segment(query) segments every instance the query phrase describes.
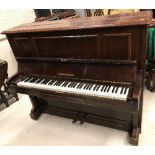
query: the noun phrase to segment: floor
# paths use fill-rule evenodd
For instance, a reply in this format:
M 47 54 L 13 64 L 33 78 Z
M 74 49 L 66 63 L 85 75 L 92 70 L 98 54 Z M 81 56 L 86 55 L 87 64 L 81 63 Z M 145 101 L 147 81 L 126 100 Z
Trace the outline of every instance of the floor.
M 34 146 L 39 145 L 59 145 L 64 146 L 72 145 L 77 146 L 81 145 L 85 146 L 89 145 L 90 146 L 98 146 L 96 145 L 103 146 L 131 146 L 128 142 L 128 136 L 127 132 L 122 131 L 102 126 L 86 123 L 81 126 L 78 124 L 72 124 L 72 120 L 56 116 L 45 114 L 42 115 L 39 120 L 35 121 L 31 119 L 29 115 L 31 108 L 31 104 L 29 99 L 27 95 L 23 95 L 19 94 L 20 100 L 12 104 L 10 106 L 9 108 L 5 108 L 5 105 L 0 105 L 0 145 L 3 146 L 13 145 L 16 146 L 30 145 Z M 146 90 L 144 92 L 144 97 L 143 120 L 142 133 L 140 136 L 139 145 L 155 145 L 155 105 L 153 101 L 155 100 L 155 95 Z

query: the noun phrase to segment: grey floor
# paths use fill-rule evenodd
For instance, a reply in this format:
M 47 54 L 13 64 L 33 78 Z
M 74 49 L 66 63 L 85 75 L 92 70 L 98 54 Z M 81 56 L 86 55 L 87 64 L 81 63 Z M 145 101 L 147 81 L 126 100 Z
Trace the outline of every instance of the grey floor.
M 35 121 L 31 119 L 29 115 L 31 108 L 31 104 L 29 99 L 27 95 L 19 95 L 21 99 L 17 102 L 11 104 L 9 108 L 5 108 L 5 105 L 0 105 L 0 145 L 13 145 L 17 146 L 26 145 L 58 145 L 62 146 L 63 145 L 72 145 L 77 146 L 81 145 L 88 146 L 86 145 L 93 146 L 97 145 L 102 146 L 108 146 L 106 145 L 115 146 L 131 146 L 128 142 L 128 136 L 127 132 L 122 131 L 102 126 L 85 123 L 82 127 L 78 123 L 73 125 L 71 119 L 64 118 L 56 116 L 45 114 L 42 115 L 39 120 Z M 154 103 L 155 97 L 154 93 L 150 93 L 147 89 L 144 92 L 143 123 L 142 128 L 142 133 L 140 136 L 139 145 L 155 145 L 155 105 Z

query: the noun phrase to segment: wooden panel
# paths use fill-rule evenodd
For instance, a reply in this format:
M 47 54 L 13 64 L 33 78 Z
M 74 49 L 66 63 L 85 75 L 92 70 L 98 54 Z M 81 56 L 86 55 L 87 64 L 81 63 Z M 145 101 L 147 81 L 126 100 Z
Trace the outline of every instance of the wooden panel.
M 32 46 L 30 38 L 14 38 L 14 41 L 16 49 L 16 55 L 20 57 L 20 56 L 25 57 L 31 57 L 35 55 L 34 51 L 33 50 L 33 46 Z
M 131 33 L 120 33 L 116 34 L 104 34 L 103 37 L 104 55 L 105 54 L 107 59 L 115 59 L 126 60 L 131 58 Z
M 96 62 L 92 62 L 94 61 L 88 63 L 83 61 L 84 60 L 76 61 L 74 60 L 69 62 L 49 61 L 42 61 L 36 60 L 38 61 L 32 60 L 26 61 L 22 60 L 18 60 L 19 64 L 19 72 L 23 74 L 32 74 L 48 76 L 53 76 L 69 78 L 89 79 L 98 80 L 113 81 L 118 82 L 122 81 L 123 82 L 128 82 L 132 83 L 135 82 L 137 65 L 135 61 L 111 61 L 113 60 L 106 61 L 102 60 L 101 62 L 96 60 Z
M 76 36 L 66 36 L 40 37 L 32 37 L 32 41 L 36 51 L 40 57 L 51 57 L 60 58 L 58 57 L 67 58 L 65 57 L 72 58 L 95 58 L 97 57 L 98 49 L 98 35 L 78 35 Z

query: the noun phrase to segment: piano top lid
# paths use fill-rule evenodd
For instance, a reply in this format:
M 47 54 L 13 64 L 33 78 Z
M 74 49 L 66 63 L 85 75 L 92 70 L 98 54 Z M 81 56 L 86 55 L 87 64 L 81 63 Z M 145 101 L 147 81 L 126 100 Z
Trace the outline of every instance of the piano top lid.
M 41 32 L 67 30 L 86 29 L 100 28 L 113 27 L 119 26 L 146 25 L 150 24 L 152 20 L 152 12 L 150 11 L 144 11 L 140 12 L 130 13 L 113 15 L 103 16 L 92 17 L 78 18 L 68 19 L 53 21 L 48 21 L 29 23 L 20 25 L 7 30 L 2 32 L 2 34 L 12 34 L 17 33 L 36 32 Z

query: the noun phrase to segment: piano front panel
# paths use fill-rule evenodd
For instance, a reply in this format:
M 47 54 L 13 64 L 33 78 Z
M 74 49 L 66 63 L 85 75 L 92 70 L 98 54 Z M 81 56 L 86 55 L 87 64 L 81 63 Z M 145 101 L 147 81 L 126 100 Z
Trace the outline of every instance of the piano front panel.
M 31 57 L 35 56 L 35 55 L 32 44 L 30 38 L 26 37 L 21 37 L 23 38 L 14 38 L 14 40 L 15 46 L 14 44 L 16 51 L 16 56 L 20 57 L 22 52 L 22 57 Z
M 131 58 L 131 38 L 132 34 L 130 33 L 117 33 L 115 34 L 104 34 L 103 37 L 103 44 L 104 52 L 108 59 L 115 59 L 126 60 L 130 60 Z
M 100 59 L 133 60 L 137 60 L 137 65 L 140 70 L 144 65 L 145 52 L 141 52 L 146 49 L 145 44 L 146 40 L 145 31 L 145 26 L 126 26 L 124 27 L 119 27 L 94 29 L 78 30 L 74 30 L 59 32 L 61 31 L 55 32 L 46 32 L 33 33 L 15 34 L 7 35 L 8 39 L 16 57 L 17 58 L 33 57 L 38 58 L 64 58 L 87 59 Z
M 86 58 L 84 59 L 93 58 L 97 58 L 98 48 L 99 44 L 98 39 L 98 35 L 77 35 L 75 36 L 69 35 L 67 36 L 59 36 L 41 37 L 32 37 L 32 41 L 36 51 L 40 57 L 45 57 L 60 58 L 58 57 L 66 58 L 70 57 L 71 58 Z
M 131 61 L 123 62 L 119 61 L 115 61 L 110 64 L 107 62 L 97 63 L 84 63 L 81 59 L 81 61 L 72 60 L 75 62 L 53 62 L 47 61 L 43 62 L 38 60 L 26 61 L 19 61 L 18 59 L 19 63 L 19 73 L 29 75 L 33 74 L 43 76 L 47 76 L 52 77 L 50 76 L 74 78 L 83 79 L 101 80 L 110 81 L 123 82 L 134 83 L 136 79 L 136 73 L 137 65 L 135 62 Z

